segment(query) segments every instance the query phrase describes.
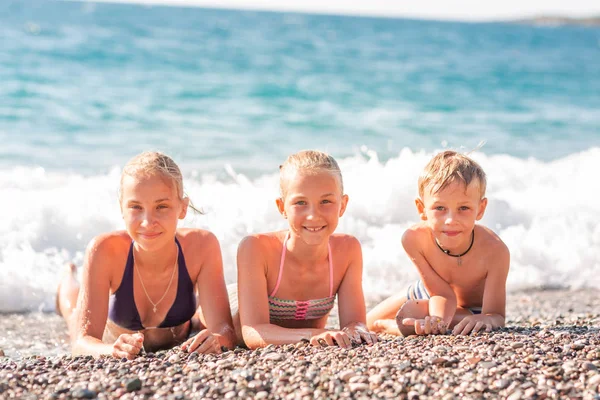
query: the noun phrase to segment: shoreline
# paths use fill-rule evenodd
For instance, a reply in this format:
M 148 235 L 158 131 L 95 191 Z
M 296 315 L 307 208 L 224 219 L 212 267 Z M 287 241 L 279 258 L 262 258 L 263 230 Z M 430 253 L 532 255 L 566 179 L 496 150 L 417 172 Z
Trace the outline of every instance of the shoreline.
M 596 289 L 579 290 L 538 290 L 507 294 L 507 327 L 491 333 L 465 337 L 441 336 L 396 338 L 387 336 L 373 346 L 359 345 L 348 351 L 335 347 L 319 349 L 305 344 L 273 346 L 253 351 L 239 348 L 219 355 L 184 354 L 177 348 L 123 362 L 111 358 L 69 357 L 66 326 L 59 315 L 39 313 L 0 315 L 5 332 L 0 339 L 0 346 L 8 357 L 0 357 L 0 397 L 89 398 L 149 398 L 153 397 L 196 398 L 439 398 L 447 400 L 457 398 L 568 398 L 597 399 L 600 392 L 600 294 Z

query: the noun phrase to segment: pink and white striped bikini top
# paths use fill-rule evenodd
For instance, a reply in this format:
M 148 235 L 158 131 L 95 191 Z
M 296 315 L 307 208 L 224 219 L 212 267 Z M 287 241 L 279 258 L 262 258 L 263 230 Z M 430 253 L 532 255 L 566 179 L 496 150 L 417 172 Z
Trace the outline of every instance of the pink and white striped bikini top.
M 310 320 L 320 318 L 329 314 L 334 305 L 335 295 L 333 292 L 333 263 L 330 245 L 328 243 L 329 277 L 329 297 L 303 301 L 280 299 L 275 296 L 280 284 L 284 265 L 286 250 L 286 244 L 289 237 L 289 232 L 283 243 L 283 248 L 280 262 L 279 273 L 276 285 L 273 291 L 268 297 L 270 320 Z

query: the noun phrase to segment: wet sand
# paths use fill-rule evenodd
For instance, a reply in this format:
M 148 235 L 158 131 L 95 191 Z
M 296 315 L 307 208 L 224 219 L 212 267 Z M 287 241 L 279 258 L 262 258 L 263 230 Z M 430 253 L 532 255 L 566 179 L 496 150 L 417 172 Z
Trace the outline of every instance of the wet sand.
M 305 344 L 270 347 L 254 351 L 236 349 L 217 356 L 182 353 L 177 348 L 124 362 L 110 358 L 70 357 L 65 324 L 58 315 L 37 313 L 0 315 L 2 330 L 0 334 L 0 365 L 0 398 L 173 398 L 271 398 L 275 399 L 344 398 L 439 398 L 443 399 L 466 398 L 474 399 L 491 398 L 525 399 L 564 398 L 600 399 L 600 293 L 596 290 L 570 291 L 549 290 L 510 293 L 507 304 L 507 327 L 493 333 L 466 337 L 440 336 L 399 338 L 382 337 L 380 343 L 372 346 L 361 345 L 349 350 L 335 348 L 315 348 Z M 370 298 L 371 305 L 380 299 Z

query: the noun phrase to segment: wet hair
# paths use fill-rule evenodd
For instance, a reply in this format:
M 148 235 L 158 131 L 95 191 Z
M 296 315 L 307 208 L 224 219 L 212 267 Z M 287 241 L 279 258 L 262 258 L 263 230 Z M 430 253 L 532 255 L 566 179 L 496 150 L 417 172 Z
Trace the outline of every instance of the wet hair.
M 434 156 L 425 167 L 418 180 L 418 185 L 419 195 L 422 199 L 426 188 L 430 188 L 431 193 L 436 193 L 455 182 L 461 182 L 467 187 L 474 181 L 479 187 L 481 198 L 485 197 L 486 187 L 486 175 L 480 165 L 466 155 L 455 151 L 448 150 L 439 153 Z
M 169 184 L 174 186 L 178 197 L 181 201 L 186 196 L 183 187 L 183 179 L 181 171 L 178 166 L 171 157 L 163 153 L 154 151 L 148 151 L 139 154 L 130 159 L 124 167 L 122 171 L 119 189 L 119 201 L 122 201 L 122 193 L 123 181 L 125 176 L 139 177 L 162 176 Z M 202 211 L 195 207 L 190 200 L 189 207 L 202 215 Z
M 340 189 L 343 194 L 343 182 L 340 168 L 334 157 L 326 153 L 314 150 L 304 150 L 290 155 L 280 167 L 280 193 L 282 198 L 286 198 L 287 190 L 286 184 L 292 173 L 300 171 L 304 174 L 316 174 L 325 171 L 331 173 L 339 179 Z

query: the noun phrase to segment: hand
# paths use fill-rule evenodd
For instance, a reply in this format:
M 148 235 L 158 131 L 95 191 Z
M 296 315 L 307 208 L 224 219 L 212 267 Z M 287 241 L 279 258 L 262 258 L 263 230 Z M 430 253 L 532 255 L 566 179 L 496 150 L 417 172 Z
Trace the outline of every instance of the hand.
M 140 352 L 143 347 L 144 335 L 140 332 L 133 334 L 122 334 L 118 337 L 113 346 L 112 356 L 119 359 L 126 358 L 130 360 L 134 359 Z
M 476 315 L 472 315 L 468 316 L 463 319 L 454 327 L 453 331 L 453 335 L 467 335 L 470 333 L 474 334 L 480 331 L 484 330 L 487 332 L 491 332 L 493 328 L 493 322 L 491 317 L 483 314 Z
M 182 344 L 181 349 L 184 351 L 201 353 L 205 354 L 210 353 L 214 353 L 218 354 L 221 353 L 221 345 L 217 335 L 213 334 L 208 330 L 204 329 L 197 334 L 187 340 Z
M 447 332 L 448 326 L 441 318 L 437 317 L 428 316 L 423 319 L 408 318 L 402 319 L 402 324 L 406 326 L 414 326 L 415 332 L 417 335 L 444 334 Z
M 395 319 L 381 319 L 374 321 L 373 326 L 374 332 L 379 333 L 383 333 L 393 335 L 401 335 L 397 323 Z
M 342 331 L 326 331 L 311 337 L 310 340 L 311 345 L 324 347 L 337 345 L 342 348 L 349 349 L 352 347 L 351 339 L 349 338 L 348 334 Z
M 369 345 L 376 343 L 378 339 L 376 334 L 368 330 L 365 325 L 361 324 L 352 324 L 354 325 L 345 327 L 342 331 L 346 333 L 353 343 L 361 344 L 363 342 Z

